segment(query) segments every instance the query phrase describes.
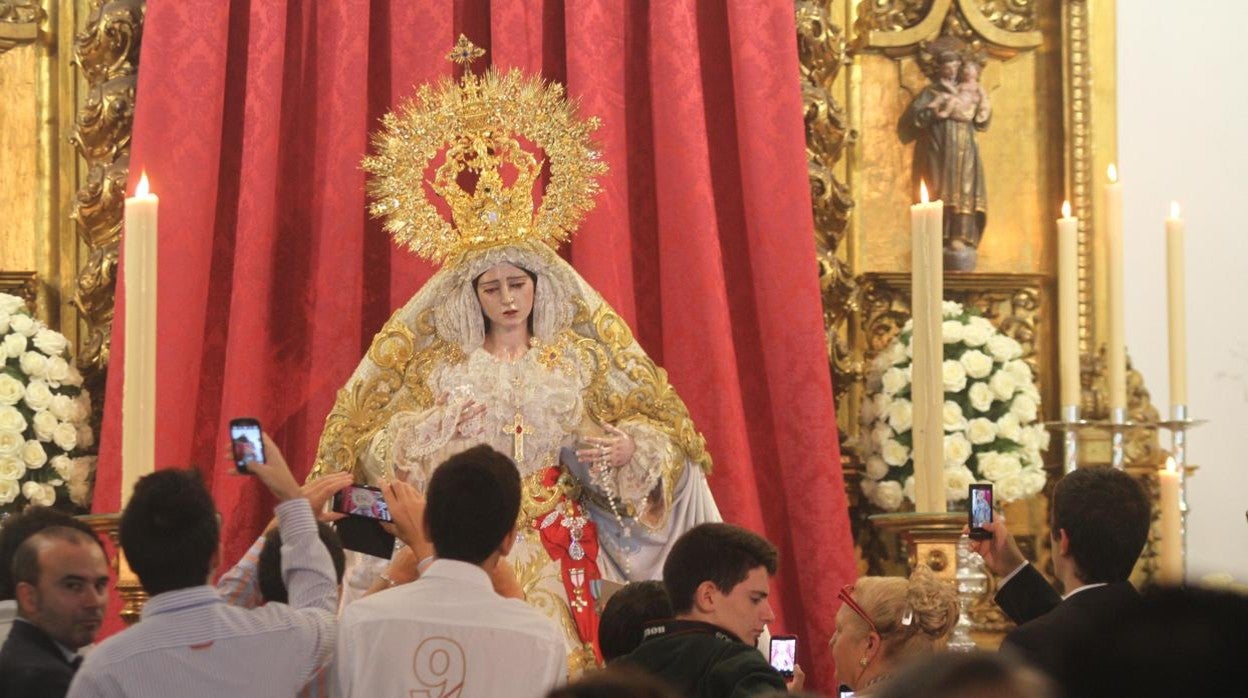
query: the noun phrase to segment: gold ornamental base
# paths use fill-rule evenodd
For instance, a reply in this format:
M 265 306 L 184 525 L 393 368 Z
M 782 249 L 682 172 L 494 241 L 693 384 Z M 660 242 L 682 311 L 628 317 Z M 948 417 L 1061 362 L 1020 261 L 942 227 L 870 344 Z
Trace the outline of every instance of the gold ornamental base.
M 967 522 L 966 512 L 934 513 L 896 512 L 869 516 L 870 523 L 882 532 L 897 535 L 906 547 L 908 569 L 913 570 L 916 564 L 926 564 L 939 578 L 955 582 L 957 567 L 957 543 Z

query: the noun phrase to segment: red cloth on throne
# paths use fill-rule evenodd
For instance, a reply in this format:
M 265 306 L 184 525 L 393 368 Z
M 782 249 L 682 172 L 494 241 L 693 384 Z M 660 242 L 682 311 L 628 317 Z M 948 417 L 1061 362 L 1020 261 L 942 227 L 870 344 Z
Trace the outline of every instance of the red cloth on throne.
M 575 266 L 628 321 L 648 354 L 665 367 L 707 441 L 717 467 L 709 482 L 726 519 L 763 533 L 781 549 L 781 570 L 773 585 L 779 630 L 805 636 L 802 661 L 816 687 L 833 681 L 826 644 L 834 626 L 835 591 L 855 577 L 817 280 L 792 3 L 619 2 L 326 0 L 149 2 L 143 38 L 132 154 L 132 181 L 145 168 L 161 201 L 160 230 L 157 464 L 199 467 L 225 516 L 223 561 L 236 560 L 270 516 L 273 502 L 252 479 L 227 475 L 225 425 L 232 416 L 256 415 L 301 476 L 310 467 L 324 418 L 340 388 L 386 318 L 428 277 L 431 269 L 401 249 L 366 214 L 361 158 L 378 120 L 419 84 L 452 74 L 445 56 L 460 31 L 488 51 L 485 59 L 502 68 L 516 66 L 566 84 L 586 115 L 598 115 L 604 159 L 611 168 L 593 210 L 566 252 Z M 119 509 L 123 309 L 120 283 L 94 509 L 105 512 Z

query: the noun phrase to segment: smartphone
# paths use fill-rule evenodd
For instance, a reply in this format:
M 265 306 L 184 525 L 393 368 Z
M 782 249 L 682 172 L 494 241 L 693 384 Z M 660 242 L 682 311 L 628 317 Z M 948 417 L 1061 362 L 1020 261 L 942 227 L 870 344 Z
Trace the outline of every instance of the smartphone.
M 250 474 L 247 463 L 255 462 L 266 463 L 261 425 L 255 418 L 242 417 L 231 420 L 229 427 L 232 453 L 237 471 L 242 474 Z
M 992 533 L 983 528 L 983 523 L 993 522 L 993 486 L 989 484 L 970 484 L 969 489 L 969 495 L 968 499 L 969 505 L 968 513 L 969 521 L 969 537 L 978 540 L 986 540 L 992 537 Z
M 333 524 L 340 540 L 344 548 L 383 559 L 390 559 L 393 555 L 395 544 L 395 537 L 384 530 L 378 520 L 357 516 L 349 516 L 338 521 Z
M 389 522 L 393 520 L 380 489 L 373 487 L 361 485 L 350 485 L 335 494 L 333 498 L 332 511 L 351 516 Z
M 771 666 L 787 679 L 792 678 L 796 661 L 797 635 L 772 635 L 770 642 L 769 654 Z

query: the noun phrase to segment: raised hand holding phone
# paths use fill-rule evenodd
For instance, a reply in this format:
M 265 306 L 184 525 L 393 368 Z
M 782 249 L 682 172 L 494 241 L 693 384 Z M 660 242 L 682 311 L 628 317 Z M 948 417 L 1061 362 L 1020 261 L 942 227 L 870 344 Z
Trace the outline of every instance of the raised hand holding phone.
M 975 540 L 987 540 L 992 538 L 992 532 L 983 526 L 988 523 L 992 523 L 993 518 L 992 500 L 993 496 L 993 486 L 989 484 L 970 484 L 968 497 L 969 537 Z
M 261 434 L 262 442 L 268 457 L 263 461 L 256 460 L 245 463 L 248 471 L 255 475 L 275 496 L 280 501 L 286 501 L 303 497 L 303 492 L 291 472 L 280 450 L 267 434 Z

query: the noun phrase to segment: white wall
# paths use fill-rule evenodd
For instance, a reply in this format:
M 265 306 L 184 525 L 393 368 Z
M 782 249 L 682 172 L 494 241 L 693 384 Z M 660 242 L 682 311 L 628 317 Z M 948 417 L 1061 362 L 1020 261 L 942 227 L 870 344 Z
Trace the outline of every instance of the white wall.
M 1248 581 L 1248 334 L 1248 114 L 1248 5 L 1239 0 L 1204 0 L 1166 5 L 1120 0 L 1118 6 L 1118 85 L 1119 161 L 1124 183 L 1127 334 L 1128 350 L 1164 417 L 1169 412 L 1168 359 L 1163 222 L 1171 200 L 1178 200 L 1187 223 L 1187 289 L 1189 369 L 1189 399 L 1194 417 L 1210 419 L 1210 423 L 1189 433 L 1190 461 L 1201 468 L 1189 482 L 1189 579 L 1226 571 L 1241 582 Z

